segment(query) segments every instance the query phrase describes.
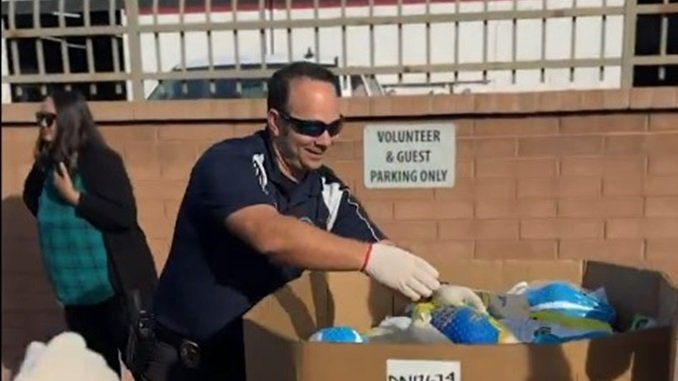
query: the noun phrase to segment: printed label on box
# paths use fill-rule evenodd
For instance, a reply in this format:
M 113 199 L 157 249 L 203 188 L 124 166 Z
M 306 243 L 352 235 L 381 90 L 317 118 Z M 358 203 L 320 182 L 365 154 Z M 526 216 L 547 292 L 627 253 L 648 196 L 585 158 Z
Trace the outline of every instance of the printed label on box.
M 461 366 L 459 361 L 423 360 L 412 360 L 388 359 L 386 366 L 386 381 L 461 381 Z

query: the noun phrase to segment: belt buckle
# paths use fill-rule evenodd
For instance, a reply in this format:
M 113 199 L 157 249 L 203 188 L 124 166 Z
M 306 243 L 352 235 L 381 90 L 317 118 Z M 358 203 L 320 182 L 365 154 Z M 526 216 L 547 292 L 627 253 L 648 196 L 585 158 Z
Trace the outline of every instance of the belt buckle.
M 197 368 L 200 362 L 200 349 L 197 343 L 189 340 L 183 339 L 180 345 L 179 351 L 179 355 L 182 361 L 186 367 L 191 368 Z

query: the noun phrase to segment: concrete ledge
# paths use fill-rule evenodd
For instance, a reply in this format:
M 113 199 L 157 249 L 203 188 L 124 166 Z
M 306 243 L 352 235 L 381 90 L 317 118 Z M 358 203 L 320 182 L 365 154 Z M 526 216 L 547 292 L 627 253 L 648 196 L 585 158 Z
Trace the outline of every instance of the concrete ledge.
M 662 87 L 658 88 L 643 88 L 603 90 L 552 91 L 523 93 L 507 93 L 444 95 L 386 96 L 370 98 L 356 97 L 342 99 L 341 105 L 344 115 L 353 119 L 363 119 L 393 117 L 448 116 L 485 114 L 489 115 L 512 114 L 567 113 L 587 111 L 652 110 L 678 110 L 678 87 Z M 265 99 L 209 100 L 137 102 L 90 102 L 97 121 L 102 122 L 157 122 L 169 120 L 263 122 L 266 109 Z M 37 105 L 32 103 L 2 105 L 2 126 L 32 123 Z

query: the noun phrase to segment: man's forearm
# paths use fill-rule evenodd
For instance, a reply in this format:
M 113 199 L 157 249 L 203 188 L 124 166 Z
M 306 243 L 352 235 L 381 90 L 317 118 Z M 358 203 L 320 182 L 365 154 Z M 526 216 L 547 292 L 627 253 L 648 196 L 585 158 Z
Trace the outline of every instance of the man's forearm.
M 279 216 L 263 225 L 260 233 L 265 237 L 261 240 L 267 243 L 260 249 L 266 254 L 281 262 L 298 267 L 313 270 L 342 271 L 357 271 L 363 267 L 369 247 L 369 243 L 341 237 L 300 221 L 294 217 L 284 216 Z

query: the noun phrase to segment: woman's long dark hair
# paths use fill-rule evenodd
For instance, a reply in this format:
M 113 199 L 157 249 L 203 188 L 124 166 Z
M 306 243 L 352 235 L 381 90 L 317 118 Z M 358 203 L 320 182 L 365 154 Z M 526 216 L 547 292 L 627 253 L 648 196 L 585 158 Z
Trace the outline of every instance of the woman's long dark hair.
M 92 114 L 85 98 L 81 93 L 75 91 L 56 89 L 49 93 L 46 98 L 51 98 L 55 104 L 57 126 L 53 142 L 46 142 L 38 140 L 36 148 L 36 161 L 44 168 L 63 162 L 69 170 L 74 171 L 77 167 L 78 154 L 85 148 L 91 145 L 102 145 L 106 144 L 94 121 Z

